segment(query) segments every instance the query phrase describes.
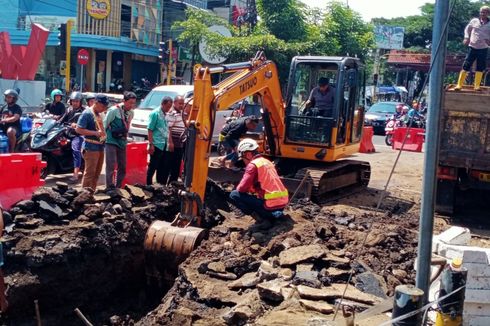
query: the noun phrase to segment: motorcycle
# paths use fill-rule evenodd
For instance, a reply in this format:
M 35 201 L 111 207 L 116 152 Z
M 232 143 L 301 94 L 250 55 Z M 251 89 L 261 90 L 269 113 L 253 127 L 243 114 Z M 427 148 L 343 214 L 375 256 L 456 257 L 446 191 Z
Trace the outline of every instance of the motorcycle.
M 393 136 L 396 129 L 405 125 L 401 119 L 398 119 L 394 116 L 390 116 L 387 120 L 385 127 L 385 144 L 389 146 L 392 146 L 393 142 Z
M 41 171 L 41 178 L 45 178 L 51 174 L 59 174 L 68 173 L 73 171 L 73 158 L 71 144 L 70 127 L 62 124 L 51 118 L 46 118 L 40 126 L 34 129 L 31 134 L 31 140 L 30 147 L 32 151 L 42 153 L 42 157 L 43 161 L 47 162 L 47 166 Z

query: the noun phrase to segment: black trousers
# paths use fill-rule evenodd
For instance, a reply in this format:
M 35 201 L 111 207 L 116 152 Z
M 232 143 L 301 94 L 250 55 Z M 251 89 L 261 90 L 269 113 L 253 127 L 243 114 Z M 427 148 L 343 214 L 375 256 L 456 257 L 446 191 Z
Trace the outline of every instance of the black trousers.
M 155 147 L 154 152 L 150 157 L 150 161 L 147 172 L 147 184 L 150 185 L 153 183 L 153 177 L 156 171 L 157 183 L 162 184 L 166 184 L 166 179 L 164 179 L 165 159 L 167 158 L 166 155 L 168 152 L 159 149 Z
M 163 184 L 169 183 L 173 181 L 177 181 L 179 176 L 182 158 L 184 154 L 184 148 L 174 148 L 174 152 L 166 152 L 165 155 L 164 166 L 162 174 L 162 178 L 164 182 Z
M 471 67 L 475 60 L 476 60 L 476 71 L 482 72 L 486 69 L 486 65 L 487 49 L 475 49 L 469 46 L 468 51 L 463 64 L 463 70 L 467 71 L 471 71 Z

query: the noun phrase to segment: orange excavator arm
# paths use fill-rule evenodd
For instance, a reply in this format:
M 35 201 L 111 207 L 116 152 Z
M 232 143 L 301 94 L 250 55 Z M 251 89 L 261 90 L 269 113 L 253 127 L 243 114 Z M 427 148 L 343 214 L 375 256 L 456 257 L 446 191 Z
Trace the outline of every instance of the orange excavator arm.
M 285 109 L 276 66 L 273 62 L 266 60 L 260 52 L 254 59 L 248 62 L 239 63 L 210 68 L 197 67 L 195 72 L 194 97 L 192 103 L 192 108 L 188 120 L 188 136 L 185 160 L 185 177 L 184 182 L 186 190 L 182 192 L 183 202 L 180 217 L 188 223 L 200 224 L 199 218 L 202 214 L 202 204 L 204 199 L 208 170 L 210 151 L 216 111 L 225 110 L 231 105 L 252 95 L 258 95 L 264 110 L 263 114 L 264 124 L 269 132 L 266 132 L 267 138 L 268 150 L 276 153 L 280 152 L 281 138 L 284 134 Z M 216 85 L 212 87 L 211 76 L 215 73 L 234 73 Z

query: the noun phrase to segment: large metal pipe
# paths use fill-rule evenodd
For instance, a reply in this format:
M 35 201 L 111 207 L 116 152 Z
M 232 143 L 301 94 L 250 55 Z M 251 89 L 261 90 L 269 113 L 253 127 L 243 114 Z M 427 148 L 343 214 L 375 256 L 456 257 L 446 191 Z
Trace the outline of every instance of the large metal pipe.
M 432 68 L 430 76 L 429 91 L 429 100 L 428 119 L 426 131 L 426 143 L 424 167 L 422 200 L 419 226 L 420 230 L 419 234 L 416 285 L 420 289 L 424 291 L 424 303 L 428 300 L 431 260 L 434 214 L 434 207 L 436 180 L 436 176 L 438 161 L 438 156 L 440 121 L 440 115 L 442 103 L 443 89 L 443 82 L 445 74 L 445 65 L 447 34 L 446 22 L 449 12 L 449 1 L 445 0 L 436 0 L 432 40 Z

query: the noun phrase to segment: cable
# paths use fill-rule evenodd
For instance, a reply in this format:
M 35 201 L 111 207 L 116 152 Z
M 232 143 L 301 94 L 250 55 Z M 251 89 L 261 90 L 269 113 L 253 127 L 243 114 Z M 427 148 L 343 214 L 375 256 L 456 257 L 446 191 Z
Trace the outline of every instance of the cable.
M 409 134 L 413 121 L 413 119 L 410 119 L 403 141 L 396 158 L 382 192 L 381 192 L 376 206 L 376 210 L 379 211 L 387 189 L 390 183 L 392 177 L 401 155 L 403 149 Z M 428 73 L 429 76 L 432 70 L 434 61 L 441 47 L 444 35 L 447 30 L 450 18 L 453 11 L 456 0 L 453 0 L 451 6 L 447 19 L 444 25 L 443 32 L 441 36 L 437 45 L 435 55 L 431 59 L 431 64 Z M 340 307 L 347 291 L 348 287 L 354 273 L 354 267 L 351 268 L 347 282 L 339 302 L 336 306 L 335 313 L 333 319 L 334 321 L 338 313 Z M 370 223 L 369 227 L 363 240 L 357 255 L 355 257 L 359 256 L 361 250 L 363 249 L 375 223 Z M 394 320 L 390 321 L 393 322 Z

